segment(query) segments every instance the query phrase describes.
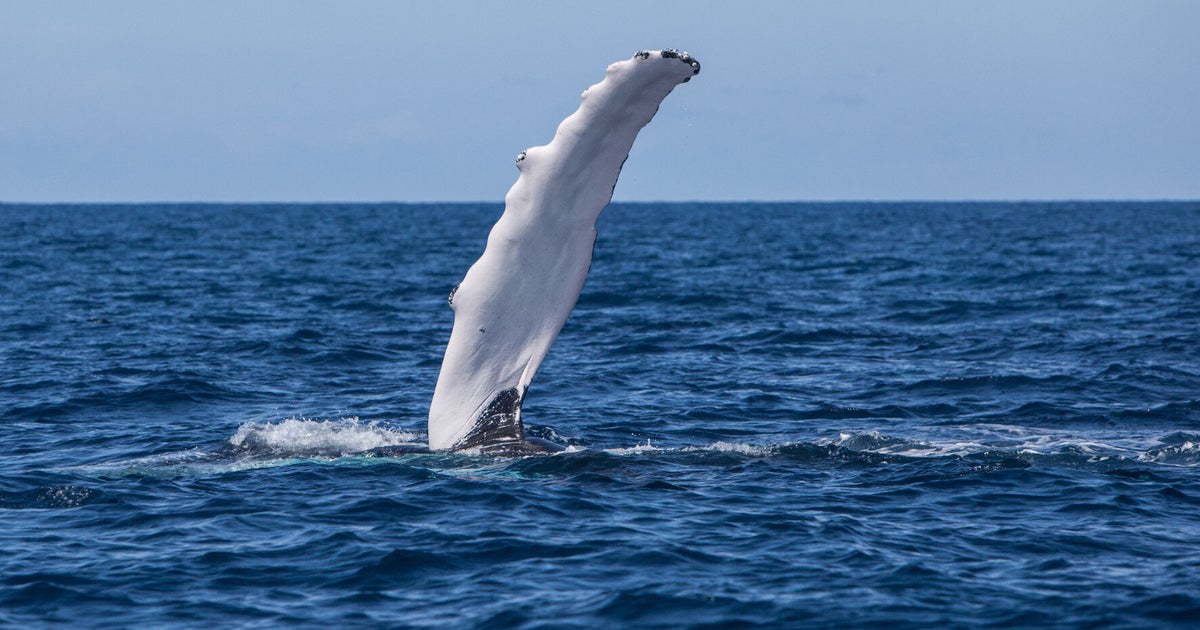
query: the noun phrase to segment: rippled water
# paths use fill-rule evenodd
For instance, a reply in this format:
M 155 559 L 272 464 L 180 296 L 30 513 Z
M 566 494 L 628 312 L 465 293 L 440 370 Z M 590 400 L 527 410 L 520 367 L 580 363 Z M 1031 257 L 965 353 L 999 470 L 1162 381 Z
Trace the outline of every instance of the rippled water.
M 444 298 L 480 252 L 499 205 L 0 206 L 0 625 L 215 626 L 675 627 L 680 626 L 1162 626 L 1200 623 L 1200 203 L 1196 203 L 914 204 L 617 204 L 604 214 L 591 275 L 578 307 L 534 382 L 524 414 L 533 434 L 572 445 L 560 455 L 517 459 L 402 452 L 425 441 L 424 417 L 452 319 Z

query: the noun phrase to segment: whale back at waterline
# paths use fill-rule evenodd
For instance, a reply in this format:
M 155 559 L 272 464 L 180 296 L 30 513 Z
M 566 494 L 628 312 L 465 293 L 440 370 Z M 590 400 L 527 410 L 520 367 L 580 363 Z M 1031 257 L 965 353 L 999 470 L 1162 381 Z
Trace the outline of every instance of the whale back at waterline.
M 439 449 L 526 445 L 519 413 L 530 383 L 577 301 L 591 262 L 596 219 L 611 199 L 620 171 L 640 130 L 652 119 L 662 101 L 674 88 L 699 72 L 700 64 L 685 52 L 665 51 L 639 51 L 633 58 L 610 65 L 603 80 L 584 91 L 579 109 L 560 124 L 551 143 L 524 151 L 516 157 L 520 175 L 505 198 L 505 210 L 489 235 L 484 253 L 450 294 L 454 323 L 429 411 L 428 429 L 430 448 Z

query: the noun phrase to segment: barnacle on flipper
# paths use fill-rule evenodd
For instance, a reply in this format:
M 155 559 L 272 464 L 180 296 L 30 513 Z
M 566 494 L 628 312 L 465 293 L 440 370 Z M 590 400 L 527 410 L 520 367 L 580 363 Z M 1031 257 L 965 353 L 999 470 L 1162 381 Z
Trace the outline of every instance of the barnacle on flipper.
M 696 76 L 700 71 L 701 67 L 700 63 L 686 52 L 668 48 L 658 52 L 661 57 L 667 59 L 677 59 L 691 66 L 693 70 L 691 75 Z M 640 50 L 634 54 L 633 58 L 641 60 L 649 60 L 652 51 Z M 688 82 L 691 77 L 683 79 L 683 82 Z

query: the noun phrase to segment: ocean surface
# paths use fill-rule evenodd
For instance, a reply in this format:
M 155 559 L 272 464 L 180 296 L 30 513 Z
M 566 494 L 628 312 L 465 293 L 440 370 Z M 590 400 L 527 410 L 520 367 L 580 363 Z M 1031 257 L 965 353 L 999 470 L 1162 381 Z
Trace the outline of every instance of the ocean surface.
M 601 217 L 593 267 L 577 307 L 532 385 L 524 414 L 530 433 L 571 446 L 564 454 L 514 459 L 458 454 L 386 455 L 388 446 L 425 443 L 425 417 L 452 320 L 446 297 L 481 251 L 500 204 L 0 206 L 0 627 L 435 627 L 614 628 L 637 627 L 1180 627 L 1200 625 L 1200 203 L 615 204 Z

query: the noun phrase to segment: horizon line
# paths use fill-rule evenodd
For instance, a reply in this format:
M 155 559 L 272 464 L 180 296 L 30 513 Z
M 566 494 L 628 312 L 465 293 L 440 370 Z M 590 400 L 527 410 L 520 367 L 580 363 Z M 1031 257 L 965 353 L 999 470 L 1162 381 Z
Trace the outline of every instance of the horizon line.
M 634 204 L 769 204 L 775 205 L 792 204 L 943 204 L 947 203 L 970 204 L 1005 203 L 1011 204 L 1038 203 L 1200 203 L 1200 198 L 1114 198 L 1065 197 L 1061 198 L 924 198 L 902 199 L 877 198 L 815 199 L 737 199 L 715 200 L 613 200 L 607 205 Z M 247 200 L 225 201 L 180 200 L 121 201 L 101 200 L 77 201 L 14 201 L 0 200 L 0 206 L 86 206 L 215 205 L 411 205 L 505 205 L 502 200 L 425 200 L 413 201 L 391 200 Z

